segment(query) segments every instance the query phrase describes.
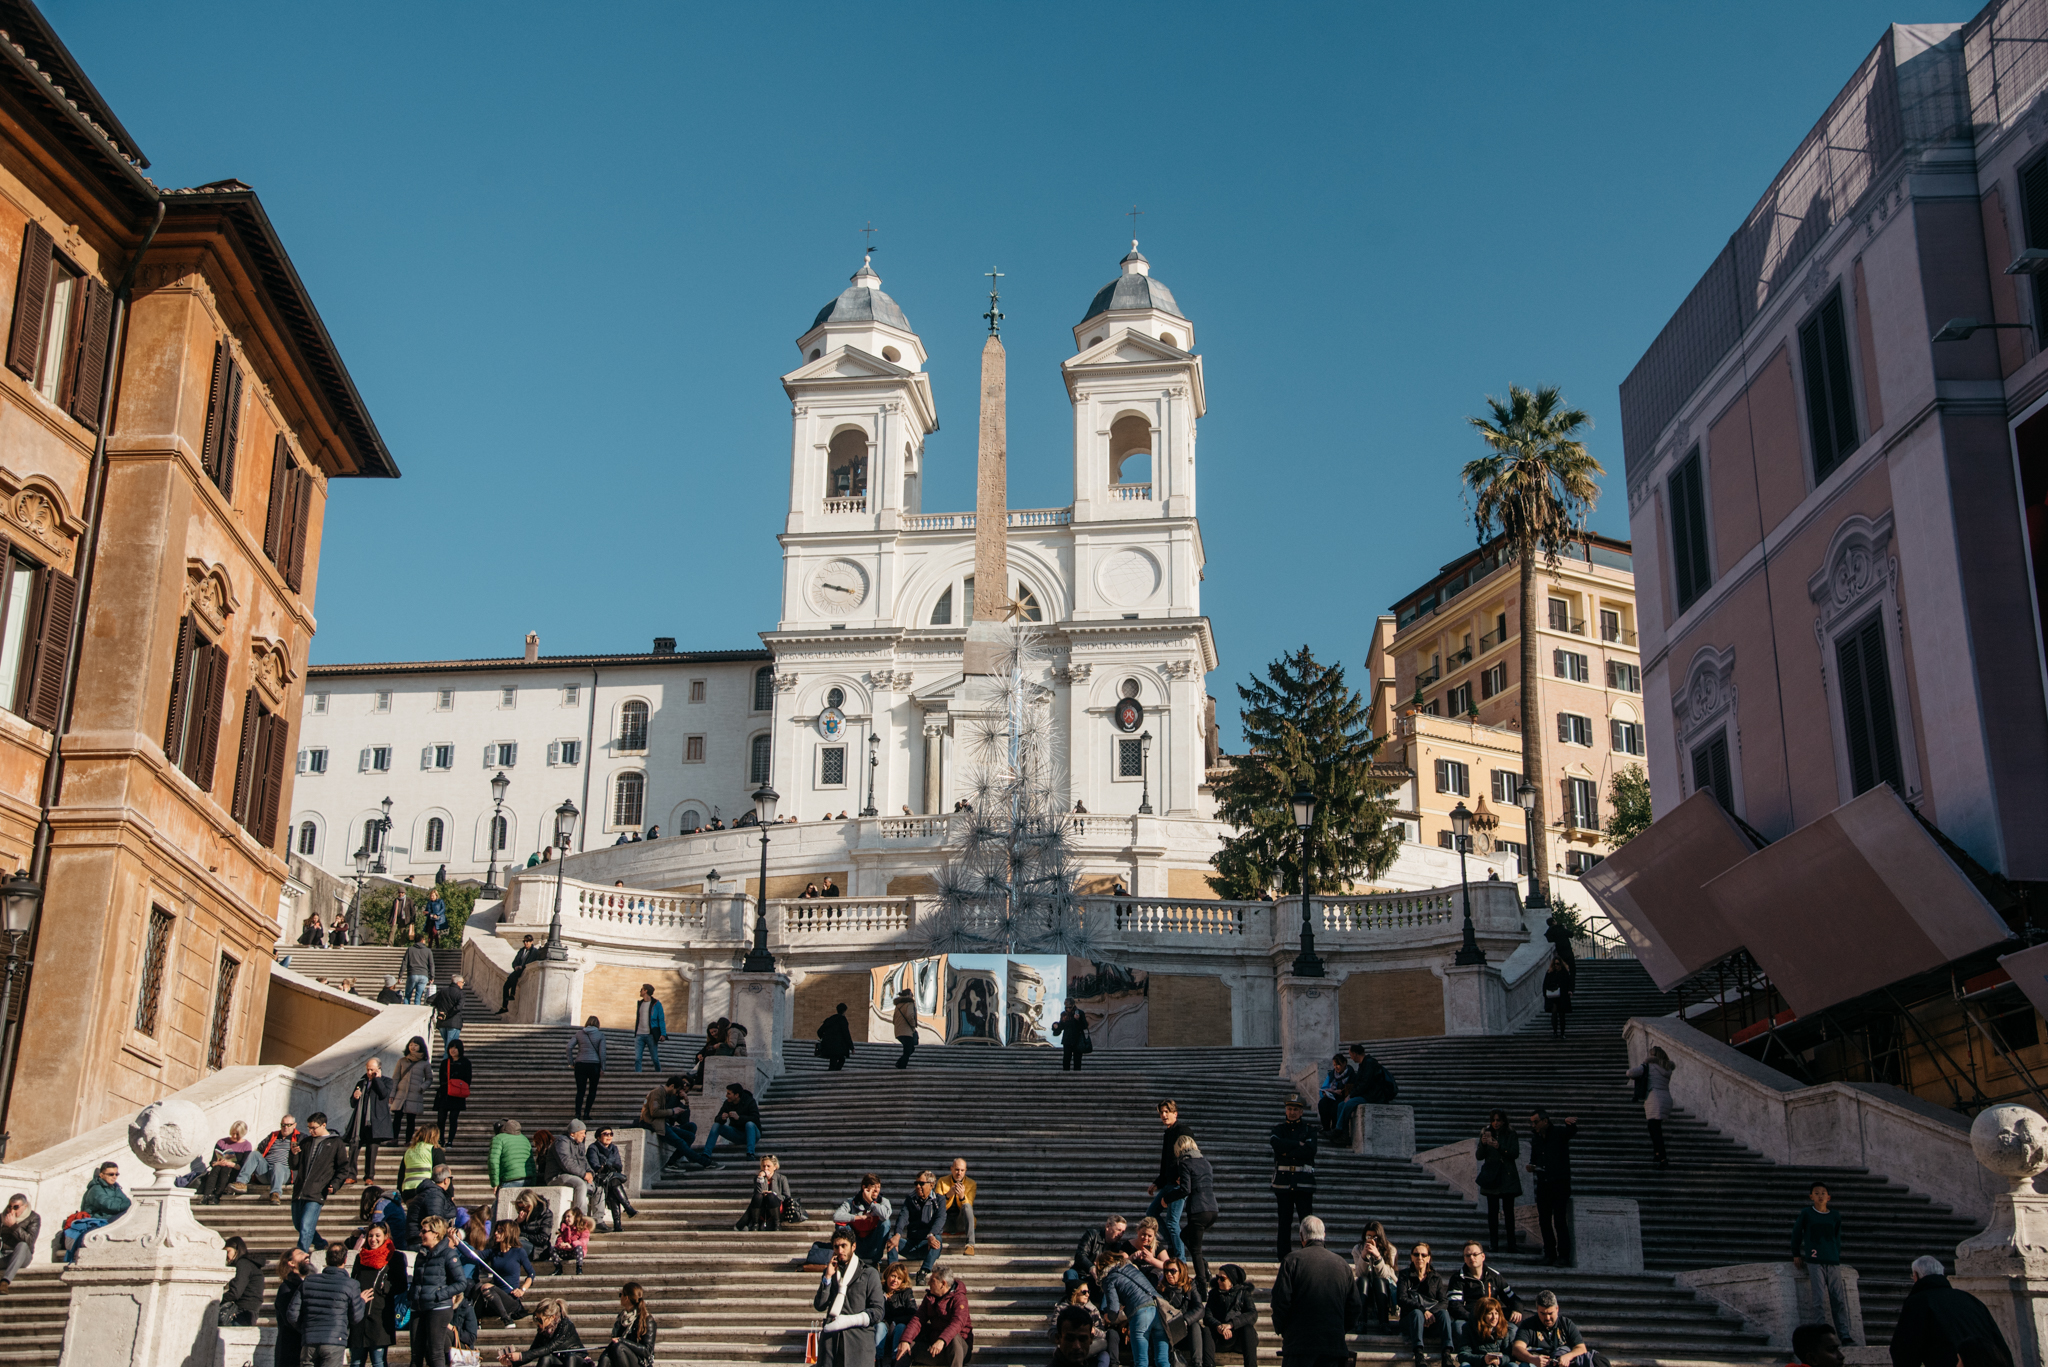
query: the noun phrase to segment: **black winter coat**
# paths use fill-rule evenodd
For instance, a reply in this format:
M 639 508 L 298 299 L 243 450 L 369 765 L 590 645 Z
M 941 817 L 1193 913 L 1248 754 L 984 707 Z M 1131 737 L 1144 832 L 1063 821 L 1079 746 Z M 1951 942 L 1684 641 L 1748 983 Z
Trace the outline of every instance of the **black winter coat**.
M 1533 1169 L 1538 1185 L 1568 1190 L 1571 1183 L 1570 1143 L 1577 1130 L 1576 1125 L 1552 1122 L 1547 1133 L 1532 1135 L 1529 1148 L 1529 1164 Z
M 1500 1302 L 1504 1313 L 1511 1315 L 1520 1308 L 1518 1298 L 1513 1288 L 1492 1265 L 1485 1266 L 1479 1278 L 1469 1277 L 1461 1264 L 1455 1273 L 1448 1278 L 1449 1308 L 1454 1318 L 1464 1322 L 1476 1321 L 1479 1303 L 1482 1299 L 1491 1298 Z
M 585 1347 L 572 1320 L 565 1314 L 556 1321 L 552 1330 L 540 1327 L 537 1317 L 535 1321 L 535 1338 L 521 1356 L 522 1362 L 535 1364 L 539 1367 L 552 1367 L 581 1361 L 581 1351 Z
M 445 1235 L 432 1250 L 423 1250 L 416 1255 L 409 1290 L 411 1301 L 416 1312 L 451 1307 L 455 1295 L 464 1288 L 465 1280 L 448 1239 Z
M 1542 984 L 1546 1012 L 1553 1014 L 1566 1014 L 1570 1012 L 1573 989 L 1572 976 L 1568 971 L 1553 969 L 1546 972 Z
M 1234 1281 L 1229 1291 L 1212 1289 L 1208 1296 L 1204 1313 L 1204 1322 L 1213 1329 L 1227 1324 L 1236 1335 L 1256 1325 L 1256 1306 L 1253 1288 Z
M 1173 1124 L 1165 1128 L 1162 1138 L 1160 1164 L 1153 1183 L 1161 1189 L 1174 1185 L 1178 1160 L 1174 1150 L 1179 1137 L 1193 1133 L 1187 1121 L 1177 1118 Z
M 285 1304 L 285 1319 L 297 1328 L 302 1345 L 345 1346 L 349 1342 L 351 1326 L 363 1319 L 364 1307 L 355 1278 L 342 1268 L 326 1268 L 298 1284 Z
M 231 1280 L 222 1298 L 233 1303 L 253 1322 L 261 1310 L 264 1287 L 264 1260 L 254 1252 L 238 1254 L 232 1266 Z
M 373 1079 L 366 1072 L 352 1091 L 352 1110 L 346 1134 L 358 1143 L 382 1143 L 391 1141 L 395 1136 L 390 1103 L 392 1092 L 392 1079 L 380 1075 Z
M 382 1347 L 388 1348 L 397 1342 L 396 1307 L 408 1290 L 405 1254 L 394 1248 L 382 1270 L 358 1261 L 351 1272 L 359 1292 L 366 1289 L 373 1293 L 362 1320 L 350 1332 L 350 1352 L 367 1354 L 367 1350 Z
M 1280 1267 L 1270 1294 L 1271 1324 L 1283 1341 L 1282 1360 L 1336 1357 L 1348 1352 L 1346 1335 L 1364 1322 L 1364 1302 L 1347 1260 L 1322 1244 L 1311 1244 L 1290 1252 Z
M 1519 1138 L 1512 1128 L 1494 1131 L 1489 1127 L 1475 1143 L 1475 1153 L 1479 1163 L 1477 1182 L 1480 1193 L 1490 1196 L 1516 1196 L 1523 1193 L 1518 1169 L 1521 1147 Z M 1484 1143 L 1483 1138 L 1490 1134 L 1495 1141 L 1492 1146 Z
M 286 1308 L 303 1283 L 303 1278 L 283 1277 L 273 1296 L 272 1304 L 273 1316 L 277 1326 L 275 1346 L 275 1361 L 279 1363 L 295 1363 L 300 1359 L 302 1343 L 298 1330 L 287 1317 Z
M 625 1353 L 629 1360 L 645 1367 L 651 1362 L 657 1346 L 657 1329 L 652 1311 L 640 1317 L 643 1325 L 636 1331 L 627 1314 L 622 1312 L 615 1320 L 610 1336 Z
M 1904 1303 L 1889 1344 L 1893 1367 L 1951 1367 L 1960 1360 L 1961 1367 L 2013 1367 L 2013 1356 L 1999 1326 L 1983 1303 L 1971 1294 L 1954 1288 L 1945 1276 L 1923 1276 L 1914 1282 Z
M 310 1138 L 303 1140 L 300 1151 L 300 1165 L 294 1175 L 293 1195 L 297 1198 L 321 1202 L 339 1188 L 345 1176 L 346 1156 L 344 1142 L 340 1136 L 330 1133 L 316 1139 Z
M 1425 1276 L 1418 1278 L 1412 1269 L 1399 1274 L 1396 1292 L 1396 1304 L 1403 1310 L 1421 1310 L 1440 1313 L 1446 1310 L 1450 1286 L 1442 1275 L 1433 1269 Z
M 1203 1214 L 1215 1215 L 1218 1210 L 1214 1189 L 1213 1167 L 1207 1158 L 1188 1156 L 1178 1160 L 1179 1171 L 1174 1188 L 1187 1193 L 1182 1219 Z
M 817 1029 L 818 1045 L 814 1055 L 826 1058 L 844 1058 L 851 1055 L 854 1050 L 848 1019 L 845 1015 L 835 1013 L 824 1021 Z

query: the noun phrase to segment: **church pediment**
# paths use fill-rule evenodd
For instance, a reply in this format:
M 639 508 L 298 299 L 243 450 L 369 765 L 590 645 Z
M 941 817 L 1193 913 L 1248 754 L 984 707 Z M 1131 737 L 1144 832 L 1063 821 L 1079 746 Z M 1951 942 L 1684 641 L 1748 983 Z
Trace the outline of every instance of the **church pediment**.
M 836 348 L 783 377 L 786 384 L 813 380 L 848 379 L 904 379 L 914 372 L 851 345 Z
M 1159 362 L 1187 362 L 1194 359 L 1193 354 L 1144 333 L 1127 328 L 1063 362 L 1063 369 L 1072 371 L 1088 366 Z

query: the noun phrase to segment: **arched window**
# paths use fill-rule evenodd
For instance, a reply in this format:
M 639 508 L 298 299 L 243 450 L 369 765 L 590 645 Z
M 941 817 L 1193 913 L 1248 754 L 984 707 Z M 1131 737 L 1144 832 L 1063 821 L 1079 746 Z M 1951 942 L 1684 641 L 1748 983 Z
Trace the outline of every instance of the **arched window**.
M 949 585 L 942 593 L 936 603 L 929 621 L 929 625 L 951 625 L 953 610 L 953 588 Z
M 750 745 L 750 782 L 764 784 L 768 782 L 770 777 L 771 747 L 770 737 L 765 734 L 754 736 Z
M 1113 421 L 1110 432 L 1110 480 L 1112 484 L 1149 484 L 1151 479 L 1152 434 L 1150 421 L 1142 415 L 1127 414 Z M 1141 457 L 1135 465 L 1129 464 L 1133 457 Z
M 618 775 L 614 785 L 613 822 L 614 827 L 639 827 L 642 823 L 645 787 L 645 775 L 638 772 L 626 772 Z
M 771 666 L 764 666 L 757 670 L 754 679 L 753 710 L 759 712 L 771 711 L 773 706 L 774 684 L 774 674 Z
M 445 824 L 442 818 L 434 817 L 427 822 L 424 841 L 426 853 L 439 853 L 443 851 L 445 840 Z
M 491 823 L 491 833 L 490 846 L 493 851 L 501 852 L 508 848 L 509 842 L 508 820 L 501 814 L 493 816 Z
M 678 817 L 678 831 L 684 833 L 697 831 L 702 826 L 702 818 L 700 813 L 694 809 L 685 809 Z
M 620 711 L 620 730 L 618 747 L 621 751 L 640 752 L 647 750 L 647 741 L 649 710 L 647 702 L 631 699 L 623 704 Z
M 1042 620 L 1042 611 L 1034 592 L 1021 582 L 1017 586 L 1016 606 L 1017 616 L 1023 621 L 1037 622 Z
M 299 827 L 297 844 L 298 852 L 301 856 L 311 857 L 315 852 L 317 841 L 317 827 L 315 822 L 308 820 L 302 822 Z
M 826 489 L 824 495 L 827 500 L 864 500 L 867 492 L 868 462 L 868 443 L 866 433 L 856 428 L 850 428 L 833 435 L 828 446 Z M 862 511 L 860 507 L 842 506 L 842 511 Z

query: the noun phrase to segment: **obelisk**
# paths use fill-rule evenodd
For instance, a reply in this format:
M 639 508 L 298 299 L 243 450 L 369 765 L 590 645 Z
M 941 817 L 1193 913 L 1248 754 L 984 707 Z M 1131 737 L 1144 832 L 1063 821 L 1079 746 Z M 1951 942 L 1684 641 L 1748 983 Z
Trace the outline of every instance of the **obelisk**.
M 1011 609 L 1007 567 L 1006 448 L 1006 354 L 999 337 L 999 294 L 993 283 L 1001 274 L 992 270 L 991 306 L 986 315 L 990 331 L 981 358 L 980 410 L 975 543 L 975 582 L 972 609 L 963 651 L 963 671 L 967 676 L 1000 674 L 1011 642 L 1006 625 Z

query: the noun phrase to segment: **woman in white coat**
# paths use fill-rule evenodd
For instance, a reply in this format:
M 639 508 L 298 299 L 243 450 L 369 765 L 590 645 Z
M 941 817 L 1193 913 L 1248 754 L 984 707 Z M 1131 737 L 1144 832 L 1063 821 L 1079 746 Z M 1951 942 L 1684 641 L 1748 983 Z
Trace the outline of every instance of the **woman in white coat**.
M 418 1118 L 426 1108 L 431 1084 L 432 1066 L 428 1058 L 428 1045 L 423 1037 L 415 1036 L 408 1043 L 404 1054 L 394 1072 L 391 1106 L 395 1129 L 398 1124 L 403 1124 L 402 1145 L 410 1146 Z
M 1649 1058 L 1629 1070 L 1628 1077 L 1637 1082 L 1637 1090 L 1643 1102 L 1655 1163 L 1660 1167 L 1669 1167 L 1663 1131 L 1663 1122 L 1670 1114 L 1674 1105 L 1670 1090 L 1670 1082 L 1676 1066 L 1661 1047 L 1653 1047 Z

